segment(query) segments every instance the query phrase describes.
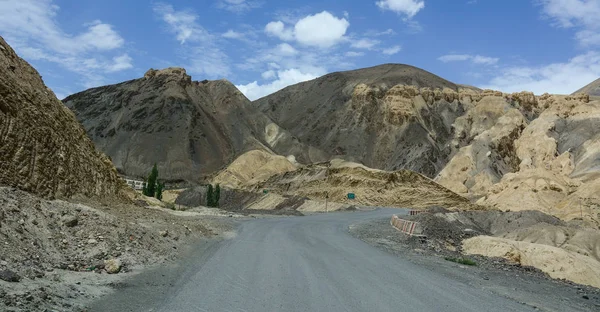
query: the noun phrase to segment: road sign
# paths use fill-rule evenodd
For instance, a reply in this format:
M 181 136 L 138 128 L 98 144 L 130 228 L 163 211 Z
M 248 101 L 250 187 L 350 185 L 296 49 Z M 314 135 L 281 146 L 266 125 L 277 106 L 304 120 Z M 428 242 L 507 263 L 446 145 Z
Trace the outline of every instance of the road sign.
M 355 199 L 355 194 L 353 193 L 348 193 L 347 198 L 353 200 Z

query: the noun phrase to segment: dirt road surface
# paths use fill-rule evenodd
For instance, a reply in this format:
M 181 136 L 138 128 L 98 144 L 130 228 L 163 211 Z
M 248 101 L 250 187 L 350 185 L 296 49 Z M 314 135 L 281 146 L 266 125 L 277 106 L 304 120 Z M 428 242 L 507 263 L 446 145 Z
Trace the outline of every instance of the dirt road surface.
M 378 209 L 373 211 L 333 213 L 307 216 L 258 219 L 242 223 L 235 237 L 224 241 L 202 244 L 176 265 L 145 272 L 122 284 L 110 298 L 101 298 L 90 307 L 90 311 L 462 311 L 538 311 L 536 307 L 522 303 L 499 294 L 491 287 L 477 287 L 475 282 L 455 279 L 434 269 L 419 265 L 405 258 L 386 252 L 349 235 L 348 226 L 355 223 L 406 212 L 398 209 Z

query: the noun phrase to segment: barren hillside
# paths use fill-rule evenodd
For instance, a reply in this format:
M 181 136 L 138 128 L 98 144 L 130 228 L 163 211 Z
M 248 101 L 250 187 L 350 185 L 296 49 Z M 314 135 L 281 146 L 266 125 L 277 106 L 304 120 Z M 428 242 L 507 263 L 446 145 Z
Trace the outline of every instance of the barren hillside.
M 0 184 L 11 186 L 46 197 L 67 197 L 77 193 L 91 196 L 117 194 L 123 185 L 115 169 L 108 158 L 95 150 L 94 146 L 70 110 L 65 107 L 45 85 L 37 71 L 17 55 L 9 45 L 0 36 Z
M 226 80 L 210 81 L 193 81 L 183 68 L 169 68 L 162 70 L 149 70 L 144 77 L 118 84 L 91 89 L 67 97 L 64 102 L 77 116 L 98 148 L 110 156 L 116 167 L 128 175 L 145 177 L 154 163 L 158 164 L 161 177 L 167 179 L 197 181 L 203 176 L 218 170 L 232 162 L 237 156 L 246 151 L 256 149 L 271 151 L 284 155 L 294 155 L 302 162 L 325 160 L 325 154 L 301 143 L 286 131 L 279 127 L 263 114 L 251 106 L 245 96 Z
M 459 86 L 423 70 L 407 65 L 388 64 L 369 68 L 329 74 L 317 79 L 291 86 L 252 103 L 280 125 L 304 142 L 337 157 L 363 163 L 370 167 L 388 170 L 410 169 L 432 177 L 443 168 L 452 150 L 448 144 L 452 136 L 451 125 L 457 117 L 464 114 L 465 106 L 459 99 Z M 476 91 L 466 88 L 464 92 L 469 94 Z

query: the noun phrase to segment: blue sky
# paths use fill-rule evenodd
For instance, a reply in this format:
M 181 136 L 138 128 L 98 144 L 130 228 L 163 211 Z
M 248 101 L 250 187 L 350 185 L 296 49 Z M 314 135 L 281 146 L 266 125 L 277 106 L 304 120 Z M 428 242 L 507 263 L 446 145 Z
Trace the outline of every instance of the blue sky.
M 525 90 L 541 93 L 569 93 L 600 77 L 600 0 L 378 0 L 344 1 L 334 0 L 302 1 L 237 0 L 193 1 L 189 0 L 135 1 L 0 0 L 0 33 L 17 52 L 37 69 L 59 98 L 88 88 L 141 77 L 150 68 L 185 67 L 194 80 L 227 78 L 252 100 L 292 84 L 314 78 L 330 72 L 360 68 L 386 63 L 402 63 L 417 66 L 454 82 L 511 92 Z

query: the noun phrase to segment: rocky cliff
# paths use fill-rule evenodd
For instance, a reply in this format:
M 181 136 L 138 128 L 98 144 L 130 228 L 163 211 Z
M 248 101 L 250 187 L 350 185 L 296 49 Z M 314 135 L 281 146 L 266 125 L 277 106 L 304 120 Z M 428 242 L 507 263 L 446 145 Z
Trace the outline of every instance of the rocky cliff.
M 52 91 L 45 86 L 38 72 L 16 54 L 12 48 L 0 36 L 0 184 L 11 186 L 49 198 L 70 196 L 74 194 L 82 194 L 90 196 L 116 194 L 124 186 L 110 160 L 102 154 L 96 151 L 93 144 L 71 111 L 58 100 Z
M 161 70 L 149 70 L 144 77 L 114 85 L 90 89 L 67 97 L 64 102 L 77 116 L 98 148 L 111 157 L 116 167 L 127 175 L 145 177 L 154 163 L 158 165 L 161 178 L 165 179 L 195 181 L 224 167 L 244 152 L 256 149 L 288 156 L 292 155 L 300 161 L 308 162 L 325 159 L 326 155 L 317 149 L 306 146 L 251 105 L 248 99 L 227 80 L 207 81 L 193 81 L 183 68 L 169 68 Z

